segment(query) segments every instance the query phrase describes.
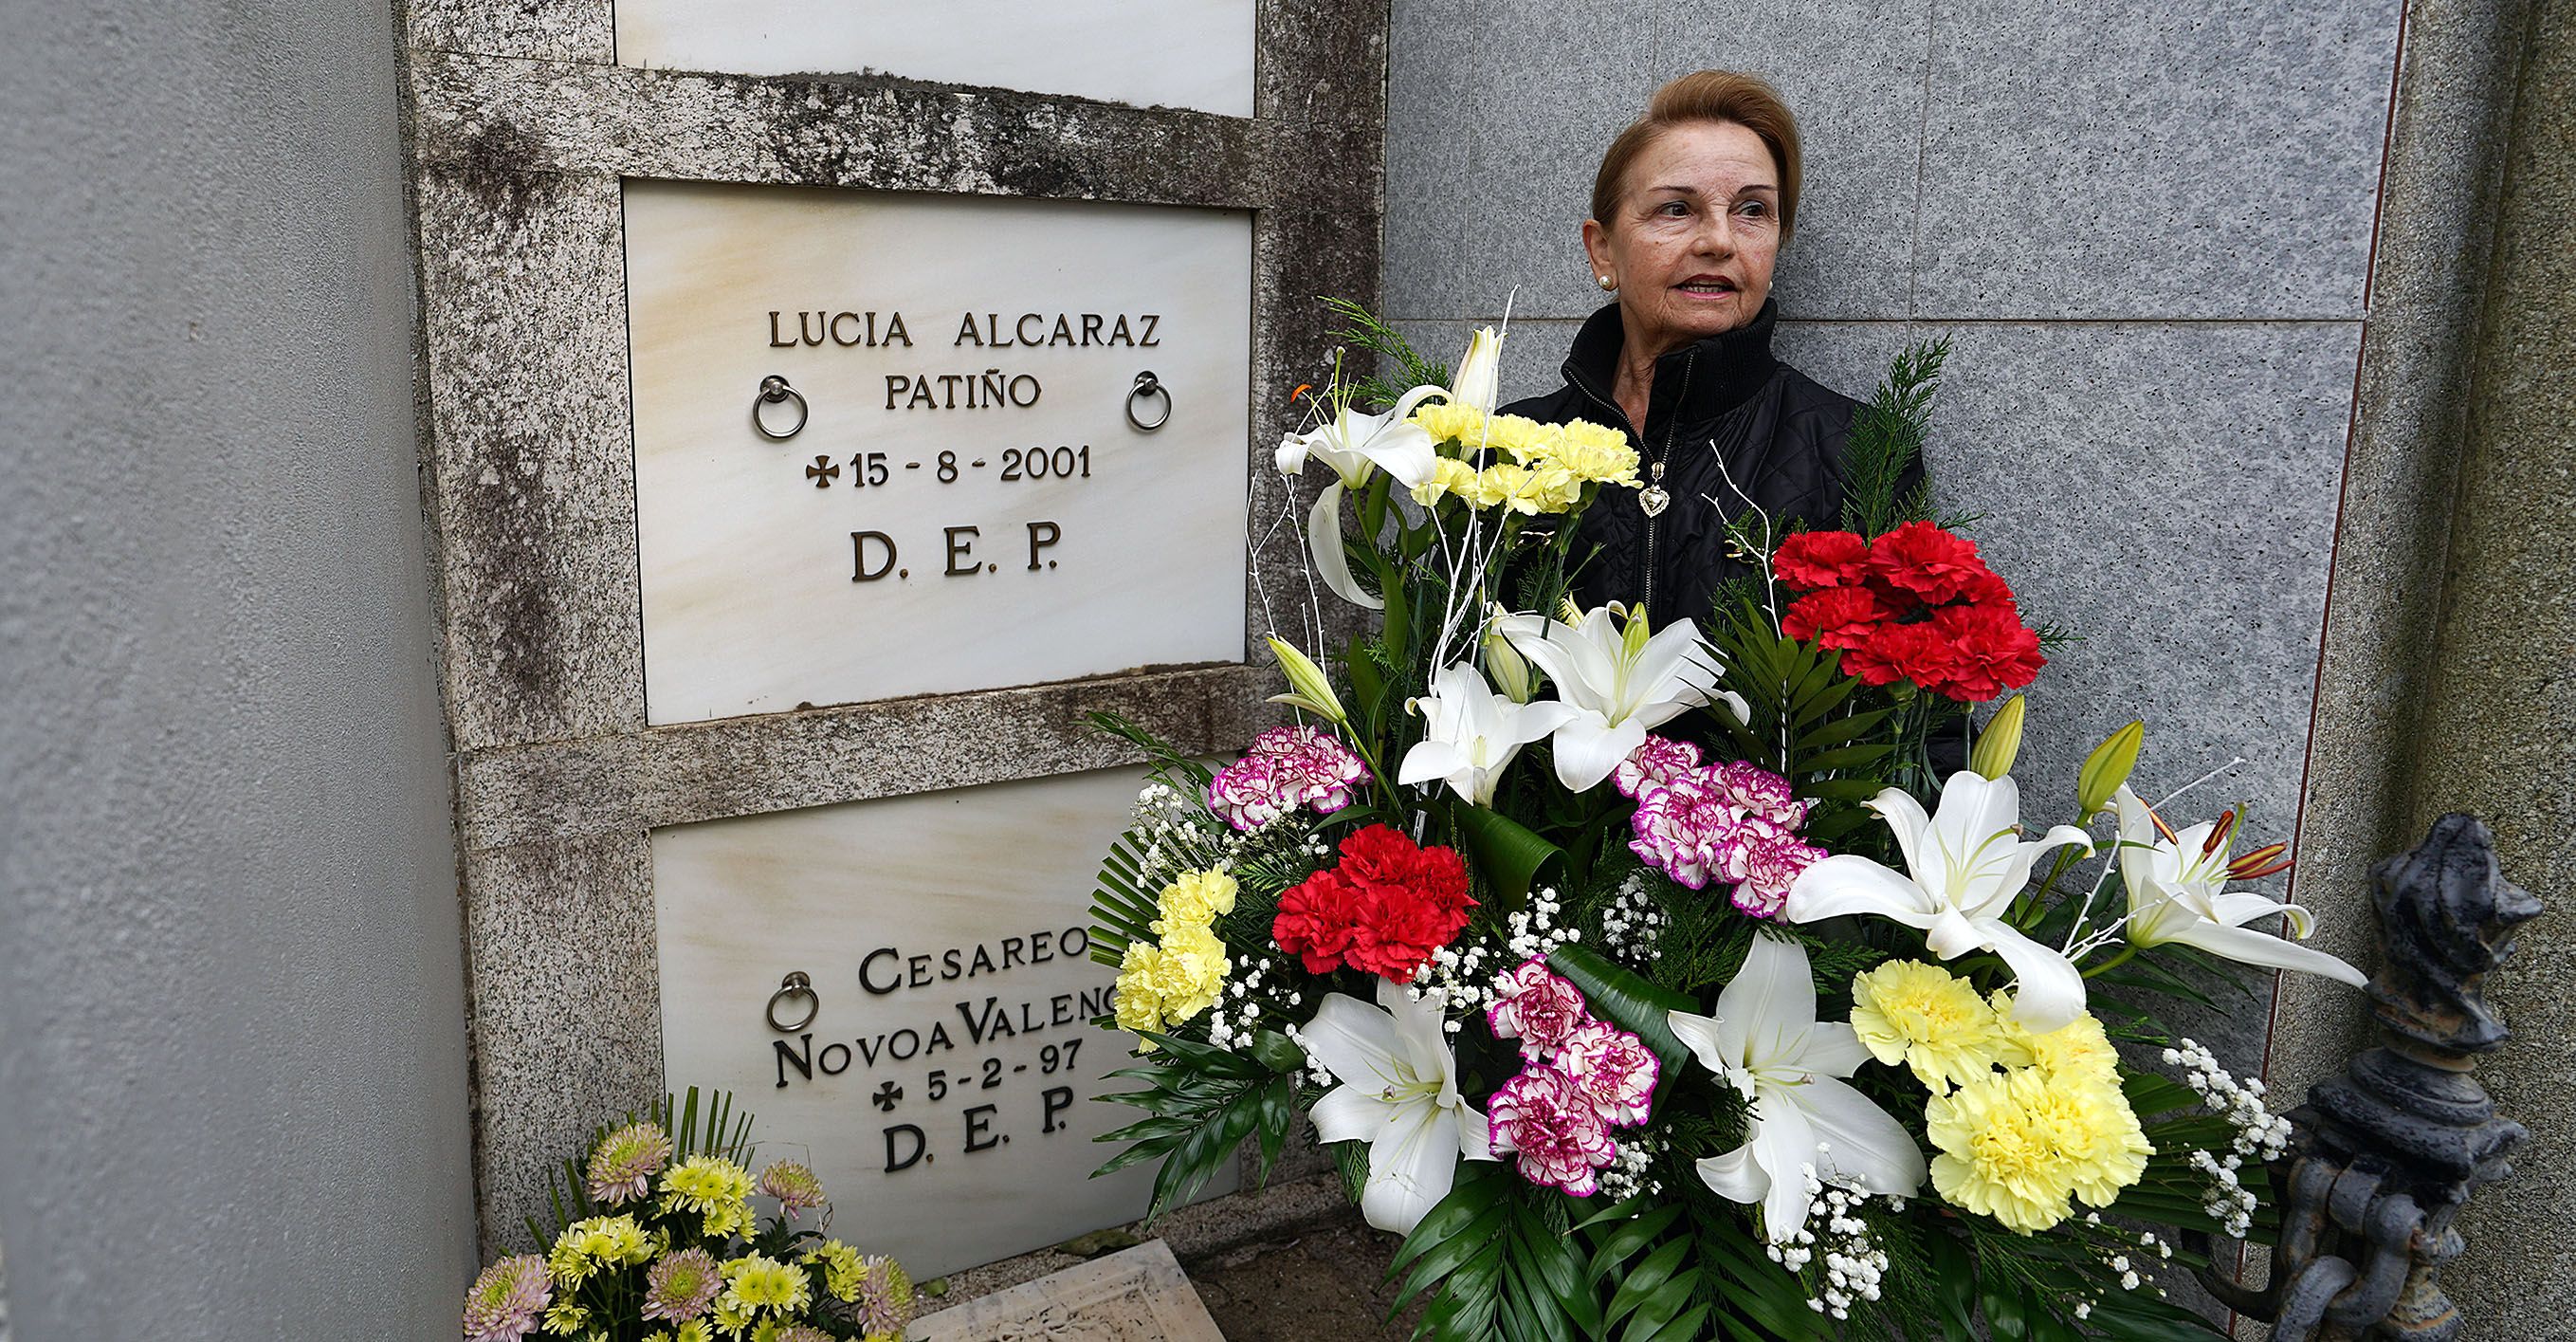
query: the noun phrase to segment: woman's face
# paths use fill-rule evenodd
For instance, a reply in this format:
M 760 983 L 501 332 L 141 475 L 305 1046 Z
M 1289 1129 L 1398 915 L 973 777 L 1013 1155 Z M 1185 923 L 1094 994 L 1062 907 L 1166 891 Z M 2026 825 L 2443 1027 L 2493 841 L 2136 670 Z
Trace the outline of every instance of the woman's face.
M 1627 169 L 1611 219 L 1586 220 L 1582 236 L 1596 276 L 1606 275 L 1617 285 L 1626 331 L 1653 355 L 1749 323 L 1765 302 L 1780 241 L 1778 175 L 1769 149 L 1756 133 L 1736 123 L 1694 122 L 1674 127 L 1656 138 Z

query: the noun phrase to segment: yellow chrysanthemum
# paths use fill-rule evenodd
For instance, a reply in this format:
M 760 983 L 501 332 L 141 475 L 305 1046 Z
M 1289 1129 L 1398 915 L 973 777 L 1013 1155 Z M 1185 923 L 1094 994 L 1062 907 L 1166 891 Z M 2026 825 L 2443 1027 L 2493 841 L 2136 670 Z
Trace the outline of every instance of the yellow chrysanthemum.
M 545 1313 L 541 1325 L 544 1331 L 562 1336 L 569 1336 L 581 1330 L 588 1322 L 588 1314 L 585 1308 L 567 1299 L 555 1303 Z
M 1424 430 L 1437 443 L 1457 441 L 1473 448 L 1480 440 L 1487 416 L 1472 405 L 1448 401 L 1434 401 L 1420 405 L 1410 417 L 1410 421 Z
M 1483 433 L 1483 446 L 1507 455 L 1516 463 L 1526 463 L 1551 451 L 1561 439 L 1561 430 L 1556 425 L 1546 424 L 1517 415 L 1498 414 L 1487 417 Z M 1475 440 L 1468 440 L 1468 446 L 1476 446 Z
M 750 1174 L 740 1166 L 720 1157 L 696 1156 L 665 1172 L 662 1180 L 663 1210 L 691 1210 L 703 1214 L 702 1232 L 709 1237 L 722 1237 L 750 1229 L 752 1220 L 747 1201 L 753 1186 Z
M 2009 991 L 1997 991 L 1992 999 L 2001 1033 L 2022 1056 L 2014 1060 L 2016 1065 L 2035 1065 L 2053 1077 L 2079 1078 L 2118 1087 L 2118 1054 L 2101 1022 L 2088 1011 L 2056 1031 L 2035 1035 L 2012 1019 L 2013 997 Z
M 760 1254 L 750 1254 L 724 1263 L 722 1271 L 728 1282 L 726 1297 L 736 1300 L 749 1309 L 790 1310 L 800 1308 L 810 1301 L 808 1277 L 800 1268 Z
M 802 1261 L 808 1264 L 821 1264 L 825 1271 L 825 1291 L 835 1299 L 847 1303 L 855 1300 L 867 1274 L 856 1248 L 836 1240 L 826 1240 L 805 1254 Z
M 577 1285 L 601 1270 L 645 1262 L 652 1254 L 649 1238 L 631 1215 L 592 1218 L 574 1223 L 563 1231 L 548 1255 L 548 1274 L 565 1286 Z
M 1465 497 L 1472 493 L 1477 477 L 1476 468 L 1465 461 L 1448 457 L 1435 459 L 1433 476 L 1410 490 L 1415 503 L 1426 507 L 1451 494 Z
M 1992 1217 L 2018 1232 L 2034 1233 L 2048 1229 L 2072 1213 L 2071 1198 L 2078 1196 L 2093 1206 L 2106 1206 L 2141 1177 L 2152 1150 L 2124 1097 L 2113 1086 L 2049 1075 L 2034 1066 L 1967 1080 L 1949 1095 L 1932 1097 L 1926 1108 L 1927 1135 L 1940 1152 L 1930 1163 L 1935 1187 L 1951 1204 Z
M 737 1337 L 751 1325 L 756 1315 L 755 1308 L 728 1292 L 715 1300 L 709 1317 L 715 1328 L 730 1337 Z
M 1561 426 L 1561 434 L 1546 452 L 1547 460 L 1571 472 L 1579 481 L 1637 488 L 1639 457 L 1623 431 L 1577 419 Z
M 1168 936 L 1174 929 L 1206 930 L 1215 917 L 1233 912 L 1239 888 L 1234 878 L 1222 870 L 1187 871 L 1161 891 L 1158 900 L 1159 919 L 1151 925 L 1156 934 Z
M 674 1335 L 673 1342 L 713 1342 L 713 1335 L 710 1325 L 704 1319 L 694 1319 L 682 1323 Z
M 1990 1074 L 1999 1061 L 2022 1062 L 2028 1059 L 2017 1055 L 2007 1058 L 2008 1042 L 1994 1011 L 1970 983 L 1935 965 L 1911 960 L 1887 962 L 1854 978 L 1851 1023 L 1862 1044 L 1883 1064 L 1905 1063 L 1928 1089 L 1941 1094 L 1955 1084 Z

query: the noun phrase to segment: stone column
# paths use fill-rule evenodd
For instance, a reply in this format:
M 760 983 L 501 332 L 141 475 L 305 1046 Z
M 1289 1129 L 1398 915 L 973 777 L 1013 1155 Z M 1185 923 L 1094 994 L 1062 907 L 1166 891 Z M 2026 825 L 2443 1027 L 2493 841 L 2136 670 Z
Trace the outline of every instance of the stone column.
M 2492 264 L 2477 338 L 2429 691 L 2422 711 L 2410 812 L 2415 833 L 2444 811 L 2474 811 L 2493 828 L 2504 871 L 2546 902 L 2550 912 L 2522 930 L 2515 957 L 2489 981 L 2489 994 L 2515 1035 L 2480 1068 L 2500 1111 L 2532 1129 L 2512 1183 L 2485 1190 L 2460 1219 L 2468 1255 L 2445 1275 L 2473 1337 L 2561 1337 L 2576 1306 L 2576 1145 L 2576 1094 L 2568 1084 L 2576 1043 L 2576 990 L 2566 977 L 2576 937 L 2576 577 L 2576 277 L 2576 2 L 2541 0 L 2531 6 L 2519 78 L 2512 87 Z

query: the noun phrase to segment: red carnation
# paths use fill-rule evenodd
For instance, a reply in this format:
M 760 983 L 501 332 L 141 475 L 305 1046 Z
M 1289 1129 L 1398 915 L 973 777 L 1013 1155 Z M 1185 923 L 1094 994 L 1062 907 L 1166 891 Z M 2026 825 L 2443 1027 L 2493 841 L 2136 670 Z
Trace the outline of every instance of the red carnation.
M 1993 576 L 1979 557 L 1974 544 L 1929 522 L 1916 521 L 1905 524 L 1877 538 L 1870 547 L 1869 575 L 1936 606 L 1954 599 Z
M 1444 847 L 1422 848 L 1399 831 L 1381 824 L 1364 827 L 1341 842 L 1342 861 L 1336 869 L 1317 872 L 1283 894 L 1274 925 L 1274 939 L 1281 949 L 1300 956 L 1309 973 L 1327 973 L 1347 965 L 1399 982 L 1410 982 L 1435 950 L 1450 943 L 1466 925 L 1472 907 L 1465 866 L 1456 852 Z
M 1961 702 L 1985 702 L 2006 690 L 2029 685 L 2047 661 L 2040 653 L 2039 637 L 2022 623 L 2015 608 L 2007 601 L 1999 604 L 1951 606 L 1936 611 L 1930 625 L 1949 646 L 1949 674 L 1933 689 Z
M 1794 639 L 1814 641 L 1827 648 L 1850 649 L 1866 641 L 1881 623 L 1892 618 L 1895 612 L 1867 587 L 1832 587 L 1805 595 L 1782 612 L 1782 631 Z
M 1773 571 L 1781 581 L 1802 589 L 1833 588 L 1858 581 L 1870 557 L 1870 544 L 1855 533 L 1846 531 L 1800 532 L 1785 539 L 1773 556 Z
M 1872 686 L 1882 686 L 1902 678 L 1930 691 L 1949 681 L 1954 673 L 1956 653 L 1948 639 L 1931 622 L 1881 625 L 1866 641 L 1845 653 L 1841 668 Z

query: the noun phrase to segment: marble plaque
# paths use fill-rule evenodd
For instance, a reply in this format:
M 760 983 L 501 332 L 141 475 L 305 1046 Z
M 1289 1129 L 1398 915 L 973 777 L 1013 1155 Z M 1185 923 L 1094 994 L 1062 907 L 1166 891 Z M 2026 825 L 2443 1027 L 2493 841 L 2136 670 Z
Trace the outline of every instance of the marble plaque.
M 1244 639 L 1251 230 L 1247 212 L 999 198 L 629 181 L 624 194 L 647 720 L 659 724 L 1076 678 L 1154 665 L 1241 661 Z M 759 399 L 773 375 L 804 401 Z M 1132 396 L 1141 373 L 1152 373 L 1160 394 Z
M 893 1253 L 921 1278 L 1002 1258 L 1142 1216 L 1148 1205 L 1152 1167 L 1087 1178 L 1116 1148 L 1092 1140 L 1142 1113 L 1091 1097 L 1133 1085 L 1100 1079 L 1128 1062 L 1122 1036 L 1090 1026 L 1108 1010 L 1114 970 L 1088 958 L 1088 905 L 1099 858 L 1125 824 L 1142 776 L 1121 769 L 669 827 L 651 834 L 666 1082 L 729 1089 L 753 1112 L 762 1156 L 807 1159 L 833 1197 L 837 1227 L 872 1251 Z M 815 996 L 777 1001 L 780 1030 L 766 1016 L 787 974 L 807 974 Z
M 1224 1342 L 1224 1337 L 1165 1242 L 1158 1239 L 923 1317 L 907 1332 L 908 1342 Z
M 621 64 L 759 75 L 865 71 L 930 81 L 1069 95 L 1142 106 L 1162 105 L 1248 118 L 1253 113 L 1255 15 L 1252 0 L 946 0 L 722 0 L 616 0 L 616 52 Z

